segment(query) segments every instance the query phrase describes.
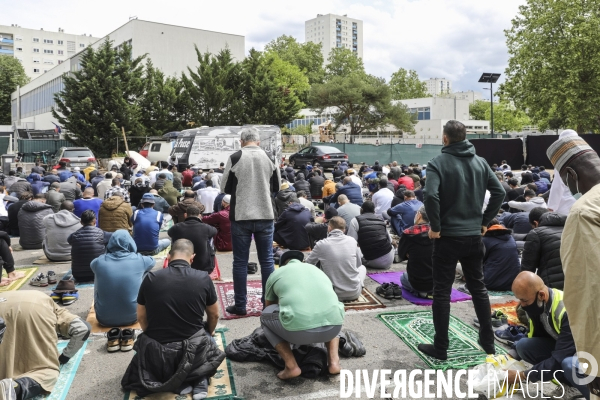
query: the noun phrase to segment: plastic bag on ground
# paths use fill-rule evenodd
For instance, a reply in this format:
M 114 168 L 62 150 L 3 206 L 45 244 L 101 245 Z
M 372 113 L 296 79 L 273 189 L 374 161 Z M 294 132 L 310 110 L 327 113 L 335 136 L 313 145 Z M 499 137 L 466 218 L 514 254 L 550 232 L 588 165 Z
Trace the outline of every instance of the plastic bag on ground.
M 486 363 L 477 366 L 472 369 L 477 372 L 473 376 L 469 375 L 468 386 L 473 388 L 473 392 L 482 393 L 489 399 L 497 399 L 508 395 L 510 397 L 516 393 L 521 393 L 521 389 L 519 383 L 505 385 L 506 371 L 508 370 L 525 371 L 527 368 L 522 362 L 505 355 L 489 355 L 486 359 Z

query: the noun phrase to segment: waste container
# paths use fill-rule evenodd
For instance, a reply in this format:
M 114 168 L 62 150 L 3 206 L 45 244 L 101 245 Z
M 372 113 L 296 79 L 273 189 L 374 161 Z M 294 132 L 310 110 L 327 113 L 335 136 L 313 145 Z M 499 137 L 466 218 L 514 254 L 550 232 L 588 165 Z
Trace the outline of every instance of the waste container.
M 15 159 L 17 155 L 15 154 L 4 154 L 0 156 L 1 157 L 1 161 L 2 169 L 3 173 L 8 174 L 8 171 L 10 171 L 12 163 L 14 163 Z

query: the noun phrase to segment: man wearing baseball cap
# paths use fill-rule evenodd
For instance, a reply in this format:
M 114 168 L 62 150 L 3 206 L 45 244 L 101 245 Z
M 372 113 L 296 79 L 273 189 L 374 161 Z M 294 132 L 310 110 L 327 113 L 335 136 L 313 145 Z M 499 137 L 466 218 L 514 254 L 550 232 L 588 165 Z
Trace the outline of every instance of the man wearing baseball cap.
M 577 350 L 591 354 L 596 360 L 600 360 L 600 305 L 596 300 L 599 281 L 598 274 L 598 266 L 600 262 L 600 248 L 597 241 L 600 236 L 600 158 L 584 139 L 577 135 L 569 134 L 560 138 L 548 148 L 547 155 L 554 166 L 554 181 L 561 180 L 577 200 L 571 208 L 563 231 L 561 245 L 561 258 L 565 277 L 564 290 L 564 304 L 569 313 L 571 328 Z M 593 396 L 600 396 L 600 377 L 596 377 L 588 386 Z M 589 374 L 593 371 L 583 371 Z
M 147 193 L 142 196 L 140 203 L 140 208 L 135 211 L 132 216 L 133 228 L 133 237 L 139 253 L 145 255 L 155 255 L 169 247 L 171 243 L 169 239 L 159 239 L 160 230 L 163 220 L 163 213 L 154 209 L 155 200 L 153 194 Z

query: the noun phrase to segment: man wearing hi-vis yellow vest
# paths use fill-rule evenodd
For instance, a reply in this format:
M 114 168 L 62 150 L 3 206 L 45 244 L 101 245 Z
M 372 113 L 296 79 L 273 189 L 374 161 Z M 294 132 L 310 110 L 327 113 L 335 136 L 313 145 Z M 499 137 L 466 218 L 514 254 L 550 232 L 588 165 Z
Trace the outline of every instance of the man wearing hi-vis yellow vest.
M 511 384 L 519 374 L 522 383 L 529 382 L 549 381 L 555 378 L 561 382 L 563 386 L 557 386 L 554 392 L 549 394 L 551 398 L 559 398 L 570 399 L 579 397 L 589 399 L 590 393 L 584 382 L 579 380 L 586 377 L 577 371 L 579 364 L 576 354 L 576 349 L 566 310 L 563 303 L 563 292 L 557 289 L 552 289 L 545 285 L 542 279 L 532 272 L 525 271 L 516 276 L 512 286 L 512 290 L 529 317 L 529 332 L 527 338 L 521 339 L 515 343 L 517 354 L 525 361 L 534 365 L 530 370 L 520 372 L 512 370 L 508 371 L 508 380 Z

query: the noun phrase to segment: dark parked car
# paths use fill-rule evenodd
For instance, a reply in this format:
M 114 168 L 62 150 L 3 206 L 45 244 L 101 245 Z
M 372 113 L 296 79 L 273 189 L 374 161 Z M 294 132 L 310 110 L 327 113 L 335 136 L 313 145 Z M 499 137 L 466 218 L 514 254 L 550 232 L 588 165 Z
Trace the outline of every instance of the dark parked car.
M 333 146 L 319 145 L 315 146 L 309 146 L 290 156 L 289 161 L 294 167 L 298 167 L 309 162 L 313 165 L 318 162 L 323 168 L 332 168 L 337 165 L 338 162 L 342 162 L 344 161 L 349 162 L 348 155 Z

